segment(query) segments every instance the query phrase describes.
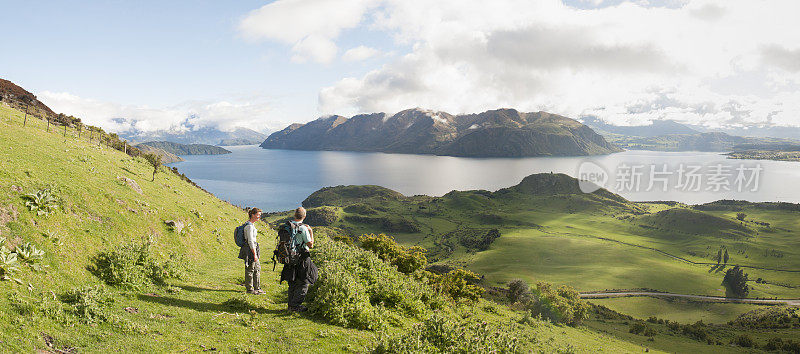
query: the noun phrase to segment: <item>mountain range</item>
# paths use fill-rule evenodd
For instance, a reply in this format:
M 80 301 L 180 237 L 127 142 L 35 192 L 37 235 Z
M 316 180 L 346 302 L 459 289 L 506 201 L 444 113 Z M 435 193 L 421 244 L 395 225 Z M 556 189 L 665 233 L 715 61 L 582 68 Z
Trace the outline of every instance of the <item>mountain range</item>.
M 590 127 L 599 133 L 605 135 L 609 133 L 633 136 L 649 137 L 656 136 L 678 134 L 696 134 L 701 132 L 688 126 L 672 120 L 654 120 L 651 125 L 631 126 L 623 126 L 611 125 L 596 117 L 592 116 L 588 116 L 582 118 L 584 124 Z
M 117 118 L 113 121 L 118 124 L 131 126 L 127 129 L 118 133 L 119 136 L 127 140 L 135 142 L 164 141 L 185 144 L 198 144 L 227 146 L 240 145 L 252 145 L 261 143 L 267 136 L 251 129 L 238 127 L 231 131 L 224 131 L 216 127 L 198 127 L 187 120 L 181 123 L 179 127 L 167 130 L 146 131 L 140 130 L 135 128 L 136 120 L 130 120 L 123 118 Z
M 587 126 L 573 119 L 545 112 L 526 113 L 511 109 L 490 110 L 482 113 L 458 115 L 414 108 L 391 115 L 384 113 L 361 114 L 349 118 L 337 115 L 320 118 L 305 124 L 293 124 L 282 130 L 271 134 L 260 146 L 266 149 L 323 150 L 426 154 L 469 157 L 575 156 L 605 154 L 622 151 Z

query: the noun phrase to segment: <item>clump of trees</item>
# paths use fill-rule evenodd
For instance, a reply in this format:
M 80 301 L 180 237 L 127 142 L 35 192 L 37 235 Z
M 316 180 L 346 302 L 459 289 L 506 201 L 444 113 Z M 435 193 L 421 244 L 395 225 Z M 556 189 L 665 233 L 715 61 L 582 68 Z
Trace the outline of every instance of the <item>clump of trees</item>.
M 746 297 L 749 291 L 749 287 L 747 284 L 748 278 L 748 274 L 743 271 L 739 266 L 735 266 L 727 270 L 722 283 L 728 289 L 729 293 L 737 297 Z
M 572 287 L 565 285 L 555 287 L 551 284 L 544 282 L 540 282 L 536 284 L 535 288 L 531 288 L 523 281 L 518 279 L 508 283 L 509 289 L 508 298 L 515 303 L 519 303 L 526 311 L 526 317 L 522 319 L 524 323 L 529 318 L 544 318 L 556 323 L 561 323 L 573 326 L 579 325 L 582 321 L 588 317 L 590 306 L 588 303 L 580 298 L 580 293 Z
M 745 213 L 741 212 L 740 212 L 736 214 L 736 218 L 741 221 L 744 221 L 747 215 Z

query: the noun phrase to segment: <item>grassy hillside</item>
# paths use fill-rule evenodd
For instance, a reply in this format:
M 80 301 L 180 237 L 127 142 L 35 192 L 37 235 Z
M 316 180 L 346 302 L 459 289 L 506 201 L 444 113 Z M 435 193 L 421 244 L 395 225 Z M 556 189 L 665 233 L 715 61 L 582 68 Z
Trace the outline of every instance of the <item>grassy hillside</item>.
M 582 291 L 600 291 L 608 289 L 651 289 L 668 292 L 725 296 L 725 289 L 721 282 L 726 268 L 733 265 L 742 265 L 749 275 L 750 297 L 800 298 L 800 250 L 796 230 L 800 229 L 800 213 L 794 210 L 766 210 L 756 205 L 739 207 L 735 210 L 702 211 L 682 204 L 632 203 L 603 190 L 590 194 L 577 193 L 577 182 L 564 175 L 541 174 L 527 177 L 520 185 L 495 192 L 481 191 L 452 192 L 437 198 L 422 196 L 400 197 L 376 187 L 373 194 L 367 187 L 339 187 L 326 189 L 309 197 L 314 205 L 331 205 L 339 208 L 341 217 L 331 224 L 353 235 L 382 232 L 391 233 L 407 244 L 423 246 L 429 250 L 431 258 L 441 264 L 466 267 L 485 276 L 486 285 L 501 286 L 516 277 L 532 282 L 541 280 L 568 284 Z M 727 265 L 718 267 L 714 258 L 720 250 L 727 250 L 730 256 Z M 744 221 L 737 220 L 737 213 L 743 211 L 748 215 Z
M 286 312 L 285 284 L 277 284 L 278 273 L 264 265 L 263 283 L 266 296 L 245 296 L 242 285 L 242 265 L 230 235 L 234 227 L 244 220 L 244 212 L 195 187 L 163 168 L 151 182 L 152 168 L 143 160 L 90 142 L 85 135 L 79 139 L 71 129 L 46 132 L 44 122 L 31 118 L 23 129 L 21 112 L 0 105 L 0 233 L 9 249 L 29 243 L 45 252 L 36 270 L 25 263 L 0 284 L 0 349 L 11 352 L 58 351 L 106 352 L 111 351 L 140 352 L 220 351 L 229 352 L 275 352 L 279 350 L 297 350 L 305 352 L 334 352 L 363 351 L 373 347 L 377 332 L 344 328 L 313 315 L 299 315 Z M 524 325 L 517 323 L 522 315 L 504 306 L 482 300 L 472 306 L 449 305 L 451 316 L 482 319 L 494 326 L 509 325 L 524 350 L 593 352 L 601 349 L 616 352 L 641 351 L 643 347 L 583 328 L 559 326 L 535 319 Z M 115 250 L 123 244 L 150 244 L 150 256 L 166 273 L 174 269 L 184 269 L 183 279 L 167 279 L 164 285 L 106 286 L 91 269 L 97 266 L 97 256 Z M 27 209 L 24 195 L 48 189 L 57 207 L 50 213 L 41 215 Z M 387 328 L 388 333 L 405 333 L 418 319 L 402 318 Z M 260 235 L 264 255 L 273 247 L 272 231 Z M 328 232 L 321 226 L 316 233 L 324 241 Z M 109 263 L 133 266 L 140 263 Z M 259 230 L 267 230 L 266 225 L 259 223 Z M 284 217 L 276 214 L 268 222 Z

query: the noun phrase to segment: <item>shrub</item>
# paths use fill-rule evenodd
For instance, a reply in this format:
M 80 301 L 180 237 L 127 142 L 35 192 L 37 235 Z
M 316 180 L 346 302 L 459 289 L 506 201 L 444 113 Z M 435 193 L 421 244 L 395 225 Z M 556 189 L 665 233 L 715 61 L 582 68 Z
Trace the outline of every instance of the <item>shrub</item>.
M 694 339 L 702 341 L 706 340 L 708 337 L 708 333 L 706 329 L 706 325 L 700 320 L 695 323 L 690 325 L 686 325 L 682 326 L 683 334 L 688 336 Z
M 636 334 L 638 335 L 644 331 L 646 327 L 646 325 L 642 322 L 637 321 L 631 324 L 629 329 L 629 333 Z
M 185 260 L 175 254 L 171 254 L 167 257 L 156 257 L 152 255 L 150 242 L 141 244 L 127 244 L 121 245 L 109 251 L 102 252 L 92 257 L 89 269 L 92 273 L 105 282 L 110 285 L 134 288 L 153 284 L 162 286 L 168 278 L 182 278 L 187 268 Z
M 754 346 L 755 344 L 754 340 L 748 335 L 746 334 L 742 334 L 738 336 L 733 340 L 733 344 L 737 345 L 741 347 L 750 348 Z
M 325 240 L 319 244 L 312 254 L 313 259 L 319 267 L 319 278 L 309 291 L 309 310 L 336 325 L 365 329 L 378 329 L 383 327 L 397 315 L 417 317 L 421 315 L 428 309 L 440 307 L 441 301 L 427 285 L 404 274 L 388 263 L 381 260 L 375 253 L 336 241 Z
M 103 322 L 109 319 L 109 315 L 107 307 L 114 302 L 114 298 L 108 293 L 104 287 L 100 286 L 86 286 L 88 287 L 76 288 L 71 290 L 62 297 L 63 302 L 71 305 L 73 314 L 82 319 L 87 323 L 92 323 Z
M 455 320 L 437 314 L 430 317 L 420 324 L 414 325 L 411 330 L 392 336 L 382 333 L 372 351 L 374 353 L 512 353 L 520 352 L 519 340 L 513 335 L 514 331 L 506 327 L 491 325 L 484 321 L 476 320 Z
M 55 211 L 58 207 L 57 201 L 51 192 L 49 188 L 45 188 L 34 193 L 24 195 L 23 198 L 27 199 L 25 204 L 31 211 L 35 211 L 39 215 L 47 215 Z
M 305 221 L 308 225 L 315 226 L 329 226 L 335 223 L 339 219 L 337 209 L 333 207 L 324 206 L 322 207 L 308 209 L 307 214 Z
M 530 287 L 526 281 L 519 279 L 515 279 L 508 283 L 509 292 L 508 293 L 508 298 L 512 303 L 521 302 L 525 302 L 529 301 L 531 296 Z
M 405 247 L 396 243 L 392 237 L 384 234 L 375 235 L 370 234 L 361 236 L 361 247 L 378 255 L 379 258 L 392 264 L 402 273 L 409 274 L 425 267 L 427 260 L 425 256 L 426 250 L 420 247 Z
M 456 301 L 463 300 L 474 302 L 478 300 L 485 290 L 481 287 L 473 284 L 479 280 L 478 275 L 470 271 L 462 269 L 455 269 L 440 275 L 429 273 L 429 283 L 441 293 L 447 295 Z
M 800 307 L 773 306 L 775 307 L 761 308 L 750 311 L 739 316 L 734 320 L 730 322 L 730 324 L 747 328 L 756 329 L 768 329 L 791 328 L 798 323 L 798 317 L 800 317 Z
M 557 323 L 562 323 L 574 326 L 580 324 L 581 321 L 587 318 L 588 314 L 589 306 L 584 300 L 580 299 L 580 293 L 571 287 L 565 285 L 559 286 L 556 290 L 550 283 L 539 282 L 533 292 L 533 298 L 526 307 L 533 317 L 540 316 Z
M 781 350 L 783 346 L 783 342 L 781 338 L 779 337 L 774 337 L 770 339 L 769 339 L 766 344 L 764 348 L 765 349 L 770 351 Z

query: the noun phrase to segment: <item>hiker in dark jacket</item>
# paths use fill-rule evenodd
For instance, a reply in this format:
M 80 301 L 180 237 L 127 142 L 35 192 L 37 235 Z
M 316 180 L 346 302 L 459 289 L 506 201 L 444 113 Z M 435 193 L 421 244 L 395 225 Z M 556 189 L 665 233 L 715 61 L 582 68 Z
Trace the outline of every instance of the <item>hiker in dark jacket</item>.
M 300 254 L 300 261 L 295 265 L 285 264 L 281 273 L 281 277 L 280 282 L 285 280 L 289 283 L 288 294 L 288 310 L 300 312 L 305 311 L 306 307 L 302 305 L 308 290 L 309 285 L 313 284 L 316 280 L 317 276 L 317 267 L 311 260 L 309 251 L 313 246 L 314 242 L 313 231 L 311 227 L 302 223 L 306 216 L 306 210 L 301 207 L 295 210 L 294 218 L 291 222 L 298 230 L 295 234 L 293 242 L 297 250 Z
M 251 208 L 248 213 L 249 219 L 244 228 L 244 234 L 245 246 L 240 248 L 239 258 L 245 260 L 245 285 L 247 294 L 261 295 L 266 293 L 260 287 L 260 252 L 259 245 L 257 241 L 257 230 L 254 224 L 261 218 L 262 211 L 258 208 Z

